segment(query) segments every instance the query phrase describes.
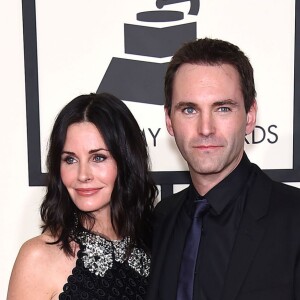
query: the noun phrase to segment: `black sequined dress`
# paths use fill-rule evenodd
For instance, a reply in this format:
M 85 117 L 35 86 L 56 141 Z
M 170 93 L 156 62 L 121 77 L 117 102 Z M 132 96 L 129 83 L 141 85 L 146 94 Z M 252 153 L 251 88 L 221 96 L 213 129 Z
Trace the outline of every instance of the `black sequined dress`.
M 100 236 L 86 232 L 82 232 L 78 236 L 76 240 L 80 248 L 77 254 L 76 265 L 63 288 L 63 292 L 59 296 L 59 300 L 77 300 L 81 299 L 90 300 L 141 300 L 145 299 L 148 284 L 148 280 L 150 265 L 150 257 L 141 249 L 135 247 L 128 258 L 126 258 L 126 250 L 129 243 L 129 237 L 119 241 L 110 241 Z

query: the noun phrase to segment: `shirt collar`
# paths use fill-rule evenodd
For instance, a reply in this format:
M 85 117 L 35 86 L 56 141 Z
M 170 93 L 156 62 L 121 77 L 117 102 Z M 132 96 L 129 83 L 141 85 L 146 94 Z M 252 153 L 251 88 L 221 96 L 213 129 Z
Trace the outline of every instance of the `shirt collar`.
M 243 156 L 237 167 L 225 178 L 219 183 L 215 186 L 204 196 L 208 201 L 211 207 L 210 212 L 216 215 L 220 215 L 224 210 L 232 201 L 236 200 L 238 196 L 246 185 L 247 180 L 250 174 L 251 168 L 251 164 L 245 152 Z M 201 197 L 197 192 L 193 185 L 191 183 L 188 205 L 188 211 L 192 210 L 194 205 L 193 202 L 198 198 L 196 197 Z

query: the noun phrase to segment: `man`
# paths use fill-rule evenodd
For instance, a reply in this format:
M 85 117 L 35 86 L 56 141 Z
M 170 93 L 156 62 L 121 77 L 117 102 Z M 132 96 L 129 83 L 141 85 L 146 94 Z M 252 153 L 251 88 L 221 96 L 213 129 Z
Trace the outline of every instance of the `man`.
M 224 41 L 205 38 L 186 44 L 176 52 L 169 65 L 165 79 L 165 110 L 167 130 L 175 139 L 177 145 L 189 168 L 192 184 L 186 189 L 160 202 L 155 209 L 155 215 L 151 281 L 148 300 L 269 300 L 289 300 L 300 299 L 300 190 L 290 186 L 275 182 L 268 178 L 259 167 L 249 161 L 244 151 L 244 138 L 255 129 L 257 108 L 253 71 L 249 60 L 237 46 Z M 206 207 L 200 214 L 194 217 L 194 212 L 201 201 Z M 195 229 L 200 224 L 202 228 L 200 232 L 192 236 Z

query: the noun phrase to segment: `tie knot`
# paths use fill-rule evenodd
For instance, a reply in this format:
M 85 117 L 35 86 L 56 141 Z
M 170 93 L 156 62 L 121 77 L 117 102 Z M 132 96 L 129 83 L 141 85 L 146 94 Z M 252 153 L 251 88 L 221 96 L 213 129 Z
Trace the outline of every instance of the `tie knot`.
M 207 200 L 208 199 L 200 199 L 195 201 L 195 207 L 194 218 L 198 218 L 202 216 L 207 212 L 209 208 L 209 204 Z

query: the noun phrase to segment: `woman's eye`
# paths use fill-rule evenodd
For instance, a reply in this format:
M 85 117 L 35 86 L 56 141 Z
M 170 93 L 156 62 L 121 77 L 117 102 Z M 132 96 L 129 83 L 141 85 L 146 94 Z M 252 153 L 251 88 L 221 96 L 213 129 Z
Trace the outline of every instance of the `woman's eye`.
M 105 156 L 101 155 L 95 155 L 93 158 L 94 161 L 97 162 L 101 162 L 105 160 L 107 158 Z
M 195 109 L 192 107 L 188 107 L 184 108 L 183 112 L 187 114 L 194 114 L 195 113 Z
M 64 161 L 68 164 L 72 164 L 76 162 L 76 159 L 74 157 L 70 156 L 66 156 L 64 159 Z

